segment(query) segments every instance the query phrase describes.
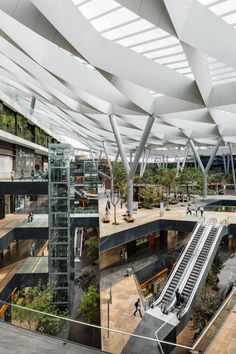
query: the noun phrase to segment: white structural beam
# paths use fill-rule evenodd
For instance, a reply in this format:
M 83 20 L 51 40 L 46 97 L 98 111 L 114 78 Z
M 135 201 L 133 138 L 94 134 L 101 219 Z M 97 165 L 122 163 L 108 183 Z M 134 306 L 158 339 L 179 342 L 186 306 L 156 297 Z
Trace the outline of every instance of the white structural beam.
M 234 192 L 236 195 L 236 182 L 235 171 L 234 160 L 232 150 L 232 145 L 233 144 L 229 143 L 229 147 L 231 160 L 231 164 L 232 172 L 234 187 Z
M 121 78 L 125 77 L 129 81 L 133 83 L 157 92 L 192 102 L 202 104 L 202 99 L 194 81 L 164 66 L 128 49 L 106 39 L 100 36 L 92 26 L 79 11 L 75 11 L 73 3 L 69 1 L 59 0 L 52 0 L 49 2 L 43 2 L 39 0 L 31 0 L 41 13 L 44 14 L 57 30 L 66 38 L 69 43 L 93 65 L 98 68 Z M 64 21 L 64 16 L 65 12 L 70 19 L 70 23 L 74 26 L 67 26 Z M 60 8 L 60 12 L 55 11 L 56 6 Z M 83 33 L 83 36 L 78 36 L 78 33 Z

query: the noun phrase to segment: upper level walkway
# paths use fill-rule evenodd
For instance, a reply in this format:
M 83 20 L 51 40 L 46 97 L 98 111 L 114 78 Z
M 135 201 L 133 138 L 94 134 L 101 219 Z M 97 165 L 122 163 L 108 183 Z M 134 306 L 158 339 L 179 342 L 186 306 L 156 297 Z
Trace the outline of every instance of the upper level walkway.
M 203 219 L 200 218 L 200 212 L 198 212 L 198 216 L 195 216 L 195 212 L 192 212 L 192 215 L 186 215 L 186 212 L 188 203 L 183 203 L 181 202 L 176 205 L 170 205 L 170 210 L 168 211 L 164 210 L 163 216 L 160 216 L 160 208 L 146 209 L 144 208 L 138 209 L 137 213 L 133 215 L 134 219 L 134 222 L 126 222 L 123 216 L 126 210 L 124 206 L 121 208 L 119 203 L 116 208 L 117 220 L 117 225 L 113 225 L 114 217 L 114 210 L 111 204 L 110 216 L 111 222 L 109 223 L 104 223 L 100 220 L 100 237 L 105 237 L 110 235 L 113 233 L 117 233 L 121 232 L 125 230 L 131 230 L 136 227 L 148 223 L 159 220 L 168 220 L 187 221 L 196 222 Z M 235 213 L 231 212 L 224 212 L 204 211 L 203 215 L 206 220 L 214 218 L 219 222 L 223 220 L 228 218 L 230 224 L 236 224 L 236 217 Z M 195 204 L 192 203 L 192 209 L 196 205 L 200 206 L 204 206 L 212 201 L 217 200 L 229 199 L 234 200 L 236 206 L 236 196 L 218 196 L 214 198 L 212 197 L 203 201 L 197 199 Z M 99 201 L 99 205 L 100 219 L 105 214 L 105 209 L 107 198 L 103 196 L 100 196 Z

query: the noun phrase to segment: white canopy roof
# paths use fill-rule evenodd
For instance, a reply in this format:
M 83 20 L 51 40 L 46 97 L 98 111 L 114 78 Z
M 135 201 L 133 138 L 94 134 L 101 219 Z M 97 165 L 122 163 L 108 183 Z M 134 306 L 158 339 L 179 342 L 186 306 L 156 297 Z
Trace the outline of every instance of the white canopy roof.
M 229 142 L 236 144 L 236 2 L 232 0 L 225 1 L 212 0 L 86 0 L 0 0 L 0 98 L 17 106 L 33 121 L 61 141 L 75 140 L 91 148 L 100 150 L 104 140 L 110 153 L 114 154 L 118 151 L 109 120 L 109 114 L 115 115 L 123 143 L 126 151 L 135 150 L 139 143 L 149 114 L 156 116 L 147 144 L 151 151 L 151 155 L 155 155 L 160 148 L 185 146 L 190 138 L 198 145 L 205 146 L 214 145 L 219 137 L 223 137 L 222 144 Z M 33 97 L 37 98 L 33 111 L 31 103 Z

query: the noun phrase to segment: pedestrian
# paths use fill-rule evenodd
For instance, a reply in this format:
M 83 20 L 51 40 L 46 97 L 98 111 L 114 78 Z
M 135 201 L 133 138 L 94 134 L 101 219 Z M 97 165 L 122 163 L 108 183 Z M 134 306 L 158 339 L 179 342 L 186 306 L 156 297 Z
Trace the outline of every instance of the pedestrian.
M 31 222 L 31 213 L 29 211 L 28 218 L 28 222 Z
M 33 220 L 33 218 L 34 214 L 32 210 L 30 213 L 30 222 L 34 221 Z
M 46 168 L 45 173 L 45 179 L 47 182 L 48 178 L 48 170 Z
M 107 203 L 108 209 L 111 209 L 111 204 L 109 199 L 108 198 Z
M 187 208 L 186 215 L 190 214 L 191 216 L 192 214 L 191 208 L 188 204 Z
M 141 317 L 142 317 L 141 310 L 141 303 L 139 298 L 135 303 L 135 307 L 134 316 L 136 316 L 136 313 L 139 312 L 140 316 Z
M 11 181 L 15 181 L 14 180 L 15 173 L 13 169 L 12 168 L 11 175 Z
M 33 182 L 34 180 L 34 170 L 32 168 L 31 173 L 31 178 Z
M 178 288 L 175 292 L 176 298 L 176 306 L 178 307 L 180 304 L 180 299 L 181 295 L 179 291 L 179 290 Z
M 196 205 L 194 209 L 195 213 L 196 218 L 198 215 L 198 207 Z
M 109 211 L 108 206 L 106 203 L 105 211 L 105 215 L 109 215 Z
M 199 210 L 200 210 L 201 217 L 203 217 L 204 209 L 202 205 Z
M 20 176 L 20 180 L 24 180 L 24 171 L 25 170 L 21 169 Z
M 124 252 L 124 262 L 126 263 L 128 258 L 127 251 L 126 249 Z
M 123 206 L 123 200 L 121 198 L 120 203 L 120 207 L 122 210 Z
M 121 264 L 123 261 L 123 255 L 124 257 L 123 249 L 121 249 L 120 252 L 120 258 Z

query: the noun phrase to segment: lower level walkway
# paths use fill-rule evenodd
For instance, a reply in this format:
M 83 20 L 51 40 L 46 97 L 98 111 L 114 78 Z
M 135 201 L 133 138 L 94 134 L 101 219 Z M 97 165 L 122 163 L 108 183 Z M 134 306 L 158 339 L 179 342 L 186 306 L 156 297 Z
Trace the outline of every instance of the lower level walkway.
M 29 331 L 0 321 L 0 325 L 1 337 L 0 339 L 1 353 L 8 354 L 28 354 L 32 353 L 37 354 L 67 354 L 65 353 L 74 354 L 96 354 L 101 353 L 101 351 L 91 348 L 83 346 L 59 339 L 53 337 L 47 336 L 34 332 Z

